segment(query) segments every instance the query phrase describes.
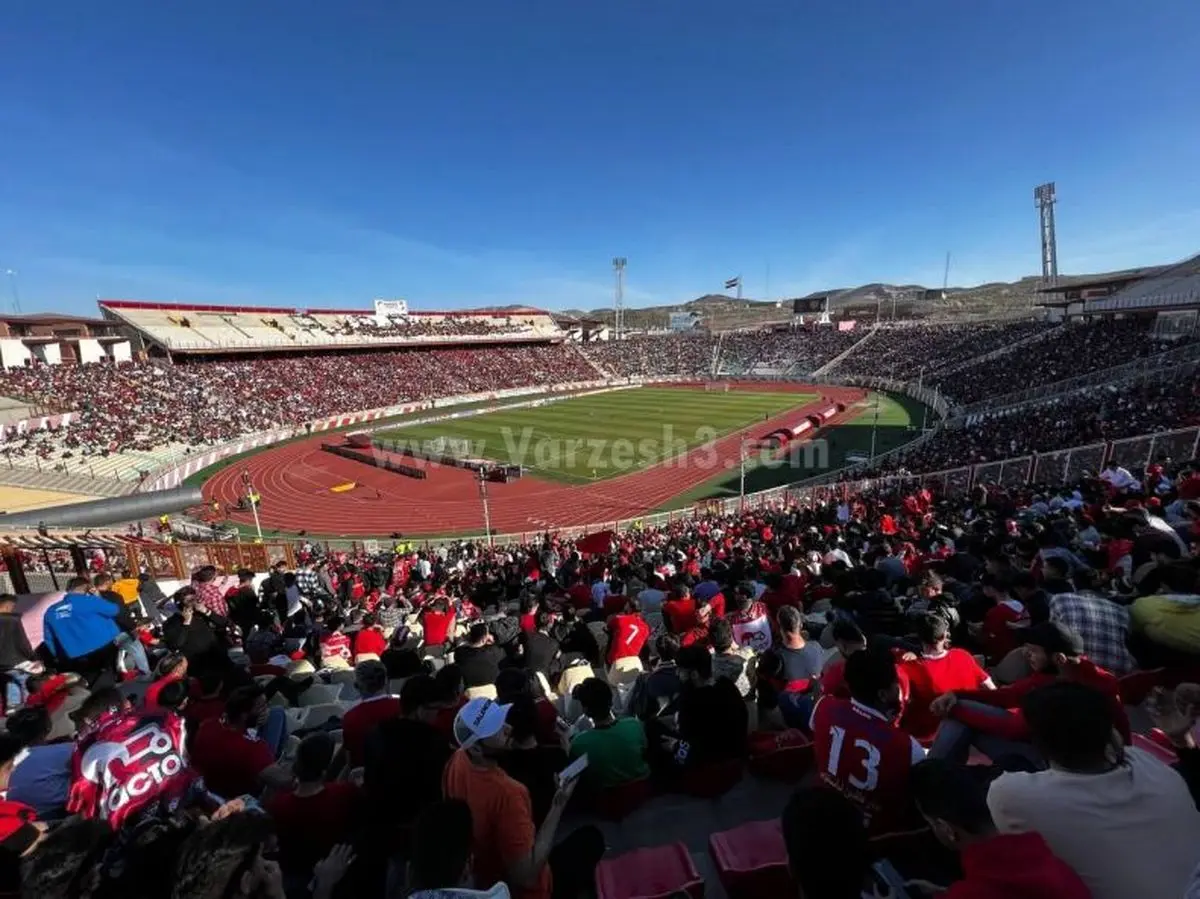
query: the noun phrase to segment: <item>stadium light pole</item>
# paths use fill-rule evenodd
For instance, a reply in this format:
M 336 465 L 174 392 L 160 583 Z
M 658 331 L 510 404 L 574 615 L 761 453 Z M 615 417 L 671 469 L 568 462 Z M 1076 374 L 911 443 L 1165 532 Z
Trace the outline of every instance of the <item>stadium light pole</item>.
M 615 275 L 614 322 L 615 339 L 622 339 L 624 328 L 624 313 L 623 290 L 624 271 L 627 264 L 627 257 L 614 257 L 612 263 Z
M 870 456 L 871 463 L 873 464 L 876 456 L 877 438 L 877 433 L 879 418 L 879 390 L 874 392 L 874 413 L 871 433 Z

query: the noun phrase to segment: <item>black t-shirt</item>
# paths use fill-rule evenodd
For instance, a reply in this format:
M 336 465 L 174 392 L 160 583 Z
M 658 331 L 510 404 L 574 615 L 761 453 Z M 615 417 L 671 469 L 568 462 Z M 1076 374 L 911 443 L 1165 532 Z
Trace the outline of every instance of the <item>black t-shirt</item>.
M 364 788 L 371 810 L 379 812 L 375 820 L 388 819 L 394 824 L 411 822 L 422 809 L 441 798 L 441 782 L 443 769 L 451 754 L 451 748 L 446 738 L 425 722 L 406 718 L 393 718 L 381 722 L 368 734 L 364 749 Z
M 678 726 L 680 740 L 688 744 L 687 764 L 724 761 L 742 756 L 745 750 L 748 726 L 748 712 L 744 699 L 731 681 L 722 678 L 712 684 L 699 687 L 685 687 L 679 698 Z
M 455 662 L 462 672 L 464 684 L 468 688 L 485 686 L 494 684 L 499 674 L 499 664 L 505 657 L 503 650 L 493 645 L 478 647 L 466 646 L 458 647 L 455 651 Z
M 524 648 L 523 663 L 527 670 L 540 672 L 548 676 L 552 674 L 555 661 L 562 651 L 557 640 L 547 634 L 539 632 L 522 634 L 522 643 Z
M 529 791 L 535 828 L 540 825 L 548 813 L 557 788 L 556 775 L 566 767 L 569 760 L 566 752 L 559 746 L 539 746 L 528 749 L 515 749 L 504 754 L 500 760 L 500 767 L 514 779 L 525 786 Z

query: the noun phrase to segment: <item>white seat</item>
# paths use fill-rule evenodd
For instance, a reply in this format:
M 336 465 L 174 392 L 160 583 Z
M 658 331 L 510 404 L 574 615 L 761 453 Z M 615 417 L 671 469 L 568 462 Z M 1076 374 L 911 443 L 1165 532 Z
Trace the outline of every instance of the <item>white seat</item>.
M 303 723 L 303 729 L 307 730 L 320 727 L 333 718 L 341 718 L 344 714 L 344 708 L 339 703 L 328 703 L 306 708 L 307 716 Z
M 360 699 L 360 694 L 357 688 L 354 684 L 340 684 L 339 693 L 337 698 L 339 702 L 348 700 L 352 701 Z
M 310 707 L 301 707 L 297 708 L 286 708 L 285 713 L 287 720 L 289 735 L 301 729 L 305 726 L 310 711 Z
M 493 700 L 497 699 L 497 691 L 494 684 L 479 686 L 467 688 L 465 692 L 468 699 L 473 699 L 484 698 Z
M 353 685 L 356 679 L 356 675 L 354 671 L 336 670 L 329 673 L 329 682 L 331 685 L 348 684 Z
M 608 683 L 615 687 L 632 684 L 644 669 L 640 659 L 636 657 L 616 659 L 608 673 Z
M 314 684 L 299 697 L 299 706 L 315 706 L 335 702 L 338 697 L 341 688 L 322 684 Z

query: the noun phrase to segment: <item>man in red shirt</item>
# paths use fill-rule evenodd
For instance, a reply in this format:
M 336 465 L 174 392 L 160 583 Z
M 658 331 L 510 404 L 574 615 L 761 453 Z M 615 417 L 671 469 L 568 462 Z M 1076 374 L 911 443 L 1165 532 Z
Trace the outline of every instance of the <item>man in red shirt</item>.
M 630 597 L 626 599 L 623 612 L 610 618 L 607 627 L 609 637 L 607 658 L 607 662 L 611 667 L 618 659 L 629 658 L 638 658 L 650 634 L 650 627 L 640 614 L 640 604 L 636 598 Z
M 1008 579 L 986 574 L 982 582 L 983 592 L 994 604 L 986 613 L 981 626 L 972 626 L 972 632 L 981 642 L 985 655 L 991 664 L 996 664 L 1020 645 L 1022 631 L 1029 626 L 1029 615 L 1024 606 L 1010 594 Z
M 867 638 L 857 624 L 844 618 L 837 618 L 832 627 L 832 637 L 840 655 L 827 663 L 821 673 L 819 684 L 821 693 L 843 699 L 850 699 L 849 687 L 845 684 L 844 673 L 846 661 L 854 653 L 866 650 L 868 646 Z
M 917 621 L 916 634 L 922 645 L 921 654 L 916 657 L 906 656 L 900 667 L 910 686 L 910 699 L 901 720 L 901 727 L 923 744 L 930 745 L 938 729 L 939 718 L 930 712 L 930 704 L 940 696 L 960 690 L 977 691 L 995 689 L 992 679 L 968 651 L 950 646 L 950 625 L 945 616 L 936 612 L 927 612 Z
M 854 653 L 846 662 L 845 677 L 851 696 L 849 700 L 823 696 L 815 706 L 812 719 L 813 746 L 818 773 L 824 782 L 841 792 L 861 810 L 870 833 L 874 836 L 921 830 L 908 788 L 911 767 L 925 757 L 925 751 L 911 736 L 897 727 L 895 719 L 900 703 L 901 687 L 894 659 L 887 649 L 877 648 Z
M 697 626 L 697 605 L 690 592 L 689 588 L 684 584 L 678 584 L 671 589 L 671 598 L 663 603 L 662 610 L 665 622 L 672 633 L 683 634 L 691 630 Z
M 205 778 L 206 784 L 212 792 L 226 799 L 248 794 L 257 794 L 264 784 L 286 786 L 291 779 L 289 774 L 276 767 L 276 759 L 286 733 L 286 720 L 282 709 L 269 709 L 262 690 L 256 686 L 245 686 L 233 691 L 226 702 L 224 714 L 220 718 L 207 720 L 200 727 L 193 742 L 191 754 L 192 766 Z
M 932 713 L 944 719 L 929 755 L 965 763 L 972 745 L 994 760 L 1007 756 L 1022 759 L 1039 768 L 1045 767 L 1045 761 L 1030 742 L 1030 730 L 1019 707 L 1023 697 L 1038 688 L 1059 680 L 1080 683 L 1097 690 L 1109 698 L 1117 726 L 1127 744 L 1131 741 L 1130 723 L 1120 696 L 1118 679 L 1086 658 L 1080 636 L 1063 623 L 1049 621 L 1029 629 L 1025 650 L 1026 660 L 1033 672 L 1030 676 L 1000 689 L 975 691 L 956 691 L 940 697 L 929 707 Z
M 455 614 L 450 608 L 448 599 L 444 596 L 439 596 L 421 611 L 420 618 L 424 633 L 422 650 L 422 654 L 442 655 L 448 641 L 453 635 L 455 624 Z
M 350 766 L 355 768 L 363 766 L 365 759 L 365 746 L 370 733 L 382 722 L 399 716 L 401 712 L 400 698 L 388 694 L 388 673 L 384 664 L 376 660 L 369 660 L 359 664 L 355 670 L 356 685 L 361 697 L 360 701 L 349 709 L 343 717 L 343 748 L 349 759 Z
M 353 642 L 355 662 L 359 663 L 363 656 L 372 656 L 376 659 L 380 658 L 387 649 L 387 641 L 374 613 L 367 612 L 363 617 L 361 629 L 356 634 Z

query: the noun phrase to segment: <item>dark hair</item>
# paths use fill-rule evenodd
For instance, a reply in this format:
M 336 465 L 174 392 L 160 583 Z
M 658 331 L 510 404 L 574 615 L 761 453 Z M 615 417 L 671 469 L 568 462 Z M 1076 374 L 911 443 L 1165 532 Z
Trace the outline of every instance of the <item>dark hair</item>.
M 784 605 L 779 610 L 777 617 L 779 629 L 783 633 L 798 633 L 802 631 L 803 627 L 803 621 L 802 616 L 799 610 L 793 606 L 789 605 Z
M 861 812 L 843 795 L 827 787 L 809 787 L 795 793 L 783 811 L 781 823 L 790 871 L 803 895 L 823 899 L 859 899 L 871 861 L 866 831 Z M 821 863 L 813 864 L 814 859 L 823 859 Z
M 0 732 L 0 766 L 11 762 L 25 747 L 21 740 L 13 734 L 8 732 Z
M 844 668 L 844 677 L 852 697 L 860 702 L 874 707 L 878 702 L 880 693 L 895 685 L 899 681 L 895 661 L 890 651 L 883 647 L 876 647 L 851 654 L 846 660 Z
M 125 700 L 123 695 L 114 687 L 107 687 L 93 691 L 71 716 L 76 722 L 90 722 L 95 720 L 110 709 L 123 707 Z
M 100 588 L 103 585 L 111 585 L 114 579 L 113 579 L 112 575 L 106 572 L 101 572 L 93 577 L 93 584 L 96 588 Z
M 237 571 L 237 576 L 240 581 L 252 581 L 256 573 L 249 569 L 242 568 Z
M 509 702 L 511 697 L 523 695 L 532 695 L 532 686 L 530 672 L 522 668 L 505 668 L 500 671 L 495 681 L 498 701 Z
M 549 628 L 553 620 L 553 614 L 552 610 L 544 606 L 540 606 L 535 614 L 535 626 L 537 630 L 545 630 Z
M 434 675 L 435 682 L 443 699 L 450 700 L 456 698 L 463 686 L 463 676 L 460 667 L 456 664 L 447 664 Z
M 573 698 L 579 702 L 583 708 L 585 714 L 594 720 L 606 718 L 612 713 L 613 693 L 611 686 L 605 681 L 596 677 L 586 679 L 575 687 L 572 693 Z
M 82 884 L 93 872 L 111 846 L 116 835 L 105 820 L 72 817 L 47 831 L 37 849 L 22 863 L 20 884 L 22 896 L 37 896 L 41 899 L 77 899 L 83 893 Z
M 476 622 L 470 626 L 467 636 L 467 641 L 472 644 L 482 641 L 489 635 L 489 629 L 487 623 L 483 622 Z
M 52 720 L 46 707 L 40 706 L 27 706 L 9 714 L 6 723 L 6 730 L 25 747 L 31 746 L 43 740 L 52 732 Z
M 9 604 L 15 604 L 17 601 L 17 597 L 11 593 L 0 593 L 0 605 Z
M 273 836 L 274 830 L 270 817 L 261 814 L 237 813 L 199 828 L 186 840 L 180 851 L 172 894 L 175 899 L 190 899 L 197 896 L 214 896 L 232 892 L 238 885 L 232 882 L 249 869 L 264 846 Z
M 1028 693 L 1021 701 L 1021 710 L 1029 726 L 1035 745 L 1052 761 L 1068 769 L 1083 769 L 1097 764 L 1102 760 L 1111 742 L 1115 721 L 1114 710 L 1110 698 L 1094 688 L 1070 681 L 1057 681 Z
M 832 625 L 832 637 L 835 642 L 866 644 L 866 637 L 863 631 L 854 621 L 843 618 L 837 618 Z
M 323 780 L 333 758 L 336 748 L 333 738 L 326 732 L 316 732 L 304 737 L 297 748 L 292 770 L 300 782 L 313 782 Z
M 258 701 L 264 694 L 262 688 L 256 684 L 239 687 L 232 691 L 225 702 L 224 713 L 228 720 L 239 720 L 243 718 L 254 708 Z
M 470 858 L 473 838 L 473 825 L 470 807 L 464 802 L 453 798 L 432 803 L 418 816 L 413 832 L 413 844 L 409 868 L 413 887 L 424 890 L 453 888 L 458 886 Z
M 702 679 L 707 680 L 712 678 L 713 674 L 712 656 L 707 647 L 700 645 L 691 645 L 680 649 L 675 662 L 679 668 L 697 672 Z
M 938 757 L 919 762 L 911 771 L 909 782 L 913 797 L 920 810 L 928 817 L 944 821 L 970 834 L 981 835 L 991 831 L 994 827 L 987 801 L 987 788 L 985 782 L 963 767 Z
M 655 649 L 658 656 L 663 662 L 674 662 L 677 658 L 681 645 L 679 638 L 673 634 L 662 634 L 657 639 L 655 643 Z
M 91 581 L 86 577 L 74 577 L 68 581 L 65 588 L 65 592 L 76 592 L 82 590 L 86 591 L 92 587 Z
M 189 690 L 186 681 L 182 679 L 176 679 L 168 682 L 159 689 L 157 700 L 157 705 L 162 708 L 177 711 L 188 698 Z
M 411 714 L 421 708 L 436 704 L 441 699 L 441 691 L 438 683 L 432 675 L 426 674 L 417 674 L 407 679 L 403 685 L 400 692 L 401 708 L 405 714 Z
M 950 626 L 945 616 L 934 611 L 926 611 L 916 621 L 915 630 L 917 637 L 923 645 L 933 645 L 944 639 L 950 633 Z
M 712 621 L 709 630 L 709 640 L 715 651 L 725 653 L 733 646 L 734 640 L 732 625 L 725 618 L 719 618 Z
M 510 728 L 510 736 L 513 741 L 524 741 L 531 738 L 536 738 L 538 726 L 538 717 L 536 707 L 536 700 L 529 694 L 520 694 L 512 697 L 509 701 L 511 707 L 505 720 Z

